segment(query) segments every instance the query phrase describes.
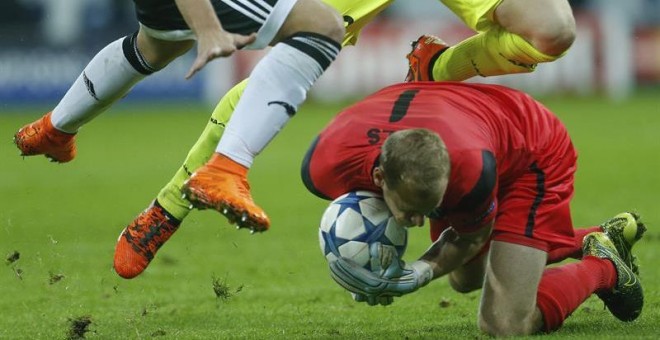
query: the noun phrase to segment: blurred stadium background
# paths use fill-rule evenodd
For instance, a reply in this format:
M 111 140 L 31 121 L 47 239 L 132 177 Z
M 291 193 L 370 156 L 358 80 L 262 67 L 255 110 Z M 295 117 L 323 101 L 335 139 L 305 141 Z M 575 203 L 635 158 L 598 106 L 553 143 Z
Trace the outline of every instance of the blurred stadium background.
M 13 104 L 30 103 L 48 103 L 53 106 L 93 55 L 106 44 L 136 30 L 137 26 L 131 0 L 9 0 L 0 2 L 0 102 Z M 542 66 L 532 75 L 517 75 L 474 80 L 499 83 L 523 89 L 537 95 L 556 94 L 588 95 L 602 93 L 616 100 L 624 99 L 641 87 L 657 87 L 660 82 L 660 0 L 573 0 L 572 4 L 578 24 L 578 38 L 568 54 L 558 62 Z M 336 63 L 315 87 L 311 98 L 327 101 L 342 100 L 368 93 L 382 86 L 403 80 L 406 66 L 404 56 L 409 48 L 409 42 L 422 33 L 433 33 L 453 44 L 472 34 L 457 18 L 436 0 L 397 1 L 363 32 L 357 48 L 347 48 Z M 215 62 L 200 75 L 189 81 L 182 79 L 191 62 L 192 53 L 170 65 L 167 69 L 139 84 L 130 96 L 129 100 L 201 100 L 211 105 L 233 84 L 245 77 L 262 53 L 244 51 L 231 58 Z

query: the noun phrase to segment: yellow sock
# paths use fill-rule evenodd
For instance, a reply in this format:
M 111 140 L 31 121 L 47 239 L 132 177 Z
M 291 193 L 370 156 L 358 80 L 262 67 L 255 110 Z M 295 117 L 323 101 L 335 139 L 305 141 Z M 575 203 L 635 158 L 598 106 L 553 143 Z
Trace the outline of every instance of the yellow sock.
M 209 121 L 204 130 L 196 142 L 190 150 L 183 164 L 178 170 L 171 180 L 162 188 L 157 197 L 158 201 L 162 207 L 176 218 L 181 221 L 190 213 L 190 202 L 182 198 L 181 188 L 184 182 L 189 178 L 192 173 L 207 162 L 213 154 L 228 122 L 247 84 L 247 79 L 232 88 L 221 100 L 214 110 Z
M 495 27 L 489 30 L 475 35 L 444 51 L 436 61 L 433 67 L 434 80 L 439 81 L 445 80 L 462 81 L 478 75 L 483 77 L 508 74 L 532 72 L 538 63 L 554 61 L 562 56 L 550 56 L 538 51 L 529 43 L 520 36 L 506 31 L 500 27 Z

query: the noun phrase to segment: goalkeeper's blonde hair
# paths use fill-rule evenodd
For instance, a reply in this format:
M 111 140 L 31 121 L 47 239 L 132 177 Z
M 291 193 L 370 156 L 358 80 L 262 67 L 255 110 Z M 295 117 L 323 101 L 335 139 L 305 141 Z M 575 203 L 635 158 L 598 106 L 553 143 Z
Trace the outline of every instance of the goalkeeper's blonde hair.
M 450 159 L 445 145 L 439 135 L 429 129 L 419 129 L 402 130 L 392 133 L 383 144 L 379 160 L 383 173 L 384 180 L 389 188 L 396 190 L 405 185 L 406 191 L 415 193 L 418 199 L 432 199 L 439 202 L 444 192 L 450 173 Z

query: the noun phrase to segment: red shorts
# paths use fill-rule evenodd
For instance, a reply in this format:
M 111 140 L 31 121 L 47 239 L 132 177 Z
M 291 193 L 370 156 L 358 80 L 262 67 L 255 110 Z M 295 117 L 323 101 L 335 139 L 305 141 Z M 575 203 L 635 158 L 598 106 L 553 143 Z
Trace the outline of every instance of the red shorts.
M 546 251 L 574 245 L 574 236 L 573 227 L 570 211 L 570 203 L 574 190 L 574 176 L 576 169 L 577 154 L 565 130 L 562 130 L 555 139 L 558 143 L 554 145 L 552 155 L 547 157 L 537 157 L 537 161 L 532 164 L 525 173 L 509 183 L 502 183 L 498 191 L 498 201 L 499 205 L 492 239 L 500 241 L 514 243 L 531 247 Z
M 536 161 L 524 172 L 507 183 L 500 183 L 497 193 L 498 205 L 493 233 L 491 239 L 506 242 L 518 244 L 535 248 L 548 252 L 554 249 L 575 245 L 573 227 L 570 211 L 570 203 L 574 190 L 573 184 L 576 167 L 577 154 L 566 132 L 563 130 L 558 132 L 553 149 L 552 155 L 547 157 L 539 156 Z M 431 221 L 431 237 L 434 241 L 448 226 L 439 221 Z M 488 245 L 484 249 L 480 254 L 487 251 Z

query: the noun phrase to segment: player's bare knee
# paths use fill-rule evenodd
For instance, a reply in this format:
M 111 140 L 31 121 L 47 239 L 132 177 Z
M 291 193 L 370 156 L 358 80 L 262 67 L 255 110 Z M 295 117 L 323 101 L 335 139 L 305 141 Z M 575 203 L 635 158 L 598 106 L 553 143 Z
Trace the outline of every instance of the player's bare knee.
M 333 8 L 319 1 L 318 5 L 321 9 L 322 15 L 316 20 L 315 28 L 310 26 L 310 32 L 319 33 L 339 43 L 342 42 L 345 34 L 345 30 L 342 16 Z
M 334 9 L 318 0 L 301 0 L 295 5 L 284 24 L 278 33 L 272 44 L 276 43 L 299 32 L 307 32 L 319 34 L 325 36 L 341 44 L 345 33 L 342 16 Z
M 575 20 L 570 6 L 567 0 L 542 0 L 531 2 L 524 0 L 503 0 L 496 10 L 495 15 L 496 21 L 507 31 L 518 35 L 534 46 L 539 52 L 551 56 L 558 56 L 565 52 L 572 44 L 575 39 L 576 29 Z
M 519 336 L 530 335 L 536 333 L 536 331 L 529 323 L 525 321 L 525 318 L 521 318 L 509 317 L 505 315 L 485 315 L 481 313 L 479 314 L 478 325 L 480 330 L 488 335 L 498 337 Z
M 502 326 L 502 322 L 497 322 L 496 319 L 489 319 L 483 318 L 480 314 L 478 324 L 480 331 L 491 336 L 504 336 L 511 335 L 506 332 L 505 327 Z
M 529 36 L 527 40 L 531 42 L 538 51 L 551 56 L 558 56 L 568 50 L 573 43 L 576 37 L 576 27 L 573 18 L 566 18 L 548 26 L 542 25 L 530 31 Z
M 330 13 L 329 18 L 324 25 L 322 29 L 323 30 L 322 34 L 339 43 L 342 42 L 345 35 L 345 28 L 341 16 L 334 9 L 330 9 Z
M 484 319 L 480 312 L 478 316 L 478 326 L 480 331 L 486 334 L 490 335 L 494 335 L 494 331 L 491 326 L 490 322 L 487 321 L 489 320 Z
M 541 329 L 543 321 L 540 312 L 535 308 L 531 311 L 527 308 L 522 307 L 518 308 L 514 305 L 502 306 L 502 302 L 486 304 L 482 301 L 479 311 L 478 320 L 479 328 L 484 332 L 492 336 L 518 336 L 535 334 Z
M 467 280 L 463 280 L 450 275 L 448 279 L 450 285 L 456 292 L 463 293 L 469 293 L 481 289 L 484 281 Z

